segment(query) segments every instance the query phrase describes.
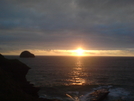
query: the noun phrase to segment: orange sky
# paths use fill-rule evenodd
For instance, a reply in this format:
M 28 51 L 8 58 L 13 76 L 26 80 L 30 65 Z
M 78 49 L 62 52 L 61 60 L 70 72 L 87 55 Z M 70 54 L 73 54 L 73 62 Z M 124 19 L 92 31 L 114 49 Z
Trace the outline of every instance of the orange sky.
M 37 57 L 38 55 L 45 56 L 134 56 L 133 52 L 122 50 L 85 50 L 81 48 L 76 48 L 76 50 L 39 50 L 33 49 L 35 50 L 28 49 L 24 49 L 27 50 L 36 55 Z M 20 55 L 21 52 L 25 50 L 18 50 L 16 51 L 9 51 L 5 53 L 4 52 L 0 54 L 7 55 Z

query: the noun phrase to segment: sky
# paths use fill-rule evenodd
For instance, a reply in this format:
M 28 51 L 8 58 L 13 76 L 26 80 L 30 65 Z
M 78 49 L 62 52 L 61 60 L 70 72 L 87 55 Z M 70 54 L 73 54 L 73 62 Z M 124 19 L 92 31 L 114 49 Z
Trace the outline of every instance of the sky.
M 0 53 L 6 55 L 18 55 L 24 50 L 28 50 L 32 52 L 37 55 L 77 55 L 72 51 L 80 48 L 84 50 L 84 55 L 93 56 L 134 56 L 134 0 L 0 0 Z

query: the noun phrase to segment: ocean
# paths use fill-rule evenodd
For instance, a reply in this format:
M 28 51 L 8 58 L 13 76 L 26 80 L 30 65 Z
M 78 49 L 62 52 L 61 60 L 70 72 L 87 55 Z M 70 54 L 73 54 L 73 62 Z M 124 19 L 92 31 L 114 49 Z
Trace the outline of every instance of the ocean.
M 6 58 L 13 59 L 18 59 L 22 62 L 29 66 L 31 68 L 26 76 L 27 80 L 32 84 L 37 87 L 41 88 L 39 92 L 38 91 L 39 96 L 43 98 L 58 99 L 65 101 L 89 101 L 89 97 L 88 95 L 93 91 L 104 87 L 109 89 L 110 92 L 104 101 L 114 101 L 118 99 L 122 99 L 128 101 L 134 101 L 134 57 L 99 57 L 69 56 L 37 56 L 34 58 L 19 58 L 19 56 L 5 56 Z

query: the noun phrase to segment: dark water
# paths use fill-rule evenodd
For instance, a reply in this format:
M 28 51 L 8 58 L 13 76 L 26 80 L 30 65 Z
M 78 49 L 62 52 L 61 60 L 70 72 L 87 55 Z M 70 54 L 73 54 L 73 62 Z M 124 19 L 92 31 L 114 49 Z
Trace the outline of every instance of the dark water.
M 41 89 L 39 92 L 40 97 L 55 98 L 59 98 L 59 99 L 71 101 L 72 100 L 79 101 L 89 101 L 88 98 L 89 93 L 91 93 L 94 89 L 98 89 L 104 87 L 104 86 L 108 88 L 110 92 L 108 96 L 104 101 L 113 101 L 120 98 L 124 99 L 128 101 L 134 101 L 134 57 L 68 57 L 60 56 L 62 57 L 54 56 L 39 56 L 35 58 L 27 58 L 29 59 L 24 58 L 14 57 L 9 56 L 6 58 L 17 58 L 24 63 L 31 67 L 27 75 L 27 80 L 29 81 L 36 86 L 41 87 Z

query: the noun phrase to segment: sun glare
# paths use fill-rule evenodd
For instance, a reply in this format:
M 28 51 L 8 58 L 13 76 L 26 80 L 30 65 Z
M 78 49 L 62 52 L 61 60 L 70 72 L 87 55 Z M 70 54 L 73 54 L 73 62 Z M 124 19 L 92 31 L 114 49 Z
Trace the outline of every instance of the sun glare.
M 79 56 L 83 56 L 84 54 L 84 50 L 82 48 L 78 48 L 76 51 L 77 55 Z

